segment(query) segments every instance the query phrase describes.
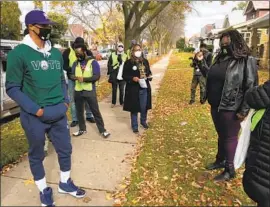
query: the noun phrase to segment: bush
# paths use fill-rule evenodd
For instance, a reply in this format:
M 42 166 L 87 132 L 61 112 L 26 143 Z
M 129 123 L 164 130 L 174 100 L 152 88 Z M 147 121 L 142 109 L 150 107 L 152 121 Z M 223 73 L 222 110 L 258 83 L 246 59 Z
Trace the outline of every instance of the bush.
M 185 49 L 184 47 L 184 52 L 194 52 L 195 50 L 195 48 L 191 47 L 186 47 Z
M 209 52 L 213 52 L 214 46 L 212 45 L 207 45 L 207 49 Z

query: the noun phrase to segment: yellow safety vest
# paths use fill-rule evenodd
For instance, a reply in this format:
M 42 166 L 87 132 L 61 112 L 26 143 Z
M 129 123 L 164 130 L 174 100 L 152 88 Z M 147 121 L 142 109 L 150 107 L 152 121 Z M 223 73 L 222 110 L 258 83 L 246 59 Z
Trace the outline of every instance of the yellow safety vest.
M 76 53 L 75 52 L 72 47 L 70 47 L 69 60 L 69 67 L 72 67 L 75 61 L 77 61 Z
M 251 131 L 255 131 L 254 130 L 259 122 L 262 118 L 266 110 L 267 109 L 262 109 L 257 111 L 256 111 L 252 118 L 251 125 Z
M 75 69 L 75 76 L 78 77 L 89 78 L 93 76 L 92 64 L 93 60 L 93 59 L 92 59 L 88 61 L 84 70 L 82 70 L 80 63 L 78 63 Z M 93 87 L 91 82 L 84 82 L 80 83 L 77 79 L 75 82 L 75 91 L 81 91 L 85 90 L 88 91 L 92 91 Z
M 131 57 L 131 49 L 128 49 L 126 53 L 127 55 L 127 59 L 130 59 Z
M 115 51 L 113 54 L 112 52 L 112 63 L 113 69 L 117 69 L 119 67 L 118 56 Z M 125 62 L 127 59 L 127 54 L 124 53 L 120 56 L 122 57 L 122 61 Z

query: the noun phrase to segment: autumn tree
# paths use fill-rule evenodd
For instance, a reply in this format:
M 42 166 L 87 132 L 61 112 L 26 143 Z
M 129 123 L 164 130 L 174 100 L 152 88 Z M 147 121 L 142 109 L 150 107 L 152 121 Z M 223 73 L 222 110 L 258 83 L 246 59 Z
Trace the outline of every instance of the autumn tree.
M 159 54 L 161 54 L 167 52 L 168 47 L 173 45 L 171 44 L 176 41 L 176 36 L 177 38 L 181 35 L 183 35 L 184 19 L 184 12 L 186 11 L 184 7 L 180 6 L 180 4 L 174 5 L 175 4 L 170 4 L 158 15 L 157 16 L 147 28 L 148 31 L 151 36 L 152 42 L 153 45 L 153 40 L 158 46 L 159 50 Z M 178 34 L 177 36 L 174 34 Z
M 236 7 L 233 8 L 232 11 L 239 10 L 244 10 L 248 2 L 249 1 L 241 1 L 243 2 L 239 2 Z
M 1 6 L 1 39 L 5 39 L 18 40 L 20 39 L 21 25 L 19 18 L 20 18 L 21 12 L 19 8 L 18 3 L 14 1 L 2 1 L 0 2 Z
M 54 12 L 49 12 L 48 15 L 48 17 L 53 21 L 57 23 L 54 25 L 52 25 L 52 33 L 51 40 L 52 44 L 60 43 L 60 44 L 64 42 L 61 39 L 65 34 L 68 28 L 68 21 L 66 16 L 62 14 Z
M 114 9 L 112 13 L 110 12 L 104 14 L 104 19 L 106 19 L 106 22 L 100 24 L 100 25 L 95 31 L 95 35 L 99 42 L 100 41 L 103 45 L 108 44 L 116 44 L 117 42 L 122 40 L 124 32 L 124 21 L 122 13 L 120 12 L 116 9 Z M 103 28 L 105 24 L 106 24 L 106 28 Z M 106 33 L 106 35 L 103 34 Z
M 35 0 L 33 1 L 34 5 L 35 10 L 36 9 L 43 10 L 43 2 L 40 0 Z

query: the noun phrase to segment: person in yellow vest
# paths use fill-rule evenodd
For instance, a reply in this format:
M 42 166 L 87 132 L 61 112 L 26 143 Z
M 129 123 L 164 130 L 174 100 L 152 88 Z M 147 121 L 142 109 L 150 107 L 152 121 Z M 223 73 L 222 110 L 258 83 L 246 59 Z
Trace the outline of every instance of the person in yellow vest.
M 77 59 L 74 63 L 72 67 L 70 76 L 71 80 L 75 81 L 75 88 L 74 97 L 76 109 L 77 114 L 79 123 L 79 131 L 72 134 L 75 136 L 80 136 L 86 133 L 86 126 L 83 111 L 83 107 L 85 102 L 87 102 L 92 112 L 96 122 L 99 132 L 104 138 L 108 138 L 110 135 L 104 127 L 104 124 L 102 116 L 100 112 L 98 104 L 96 91 L 95 86 L 96 81 L 100 80 L 100 67 L 97 61 L 93 59 L 88 57 L 86 53 L 87 51 L 85 44 L 84 46 L 75 49 Z
M 256 111 L 252 118 L 252 121 L 250 143 L 247 154 L 244 176 L 243 177 L 243 186 L 245 191 L 248 196 L 260 206 L 265 207 L 270 205 L 270 199 L 269 201 L 270 193 L 270 180 L 269 182 L 270 174 L 270 109 L 270 79 L 261 86 L 255 87 L 247 92 L 246 96 L 246 100 L 250 107 L 255 109 Z
M 109 75 L 109 80 L 108 80 L 112 85 L 112 108 L 116 105 L 117 89 L 118 86 L 119 88 L 120 93 L 119 100 L 121 106 L 123 105 L 124 93 L 125 82 L 122 77 L 123 69 L 124 62 L 127 60 L 127 55 L 128 54 L 124 53 L 124 47 L 123 43 L 118 43 L 117 47 L 117 51 L 112 53 L 108 61 L 108 70 L 107 75 Z
M 84 45 L 84 39 L 80 37 L 77 37 L 71 47 L 65 50 L 63 53 L 64 66 L 63 66 L 65 71 L 66 71 L 68 78 L 69 76 L 71 71 L 71 68 L 74 63 L 77 59 L 74 49 L 77 47 Z M 74 126 L 78 125 L 78 120 L 77 116 L 76 111 L 74 100 L 74 81 L 70 80 L 70 78 L 69 77 L 68 85 L 68 90 L 69 94 L 71 111 L 72 121 L 70 125 L 72 127 L 76 127 Z M 87 103 L 85 105 L 86 116 L 86 120 L 90 122 L 91 123 L 95 123 L 95 120 L 91 111 Z M 91 50 L 90 52 L 88 49 L 87 54 L 88 56 L 92 56 Z

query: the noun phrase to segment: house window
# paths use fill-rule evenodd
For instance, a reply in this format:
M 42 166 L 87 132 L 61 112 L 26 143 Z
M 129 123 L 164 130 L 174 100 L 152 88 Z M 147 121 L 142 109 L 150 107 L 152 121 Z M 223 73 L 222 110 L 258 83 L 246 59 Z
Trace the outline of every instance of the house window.
M 246 32 L 244 29 L 244 31 L 242 30 L 241 34 L 244 39 L 248 45 L 250 43 L 251 35 L 251 33 L 250 32 Z

